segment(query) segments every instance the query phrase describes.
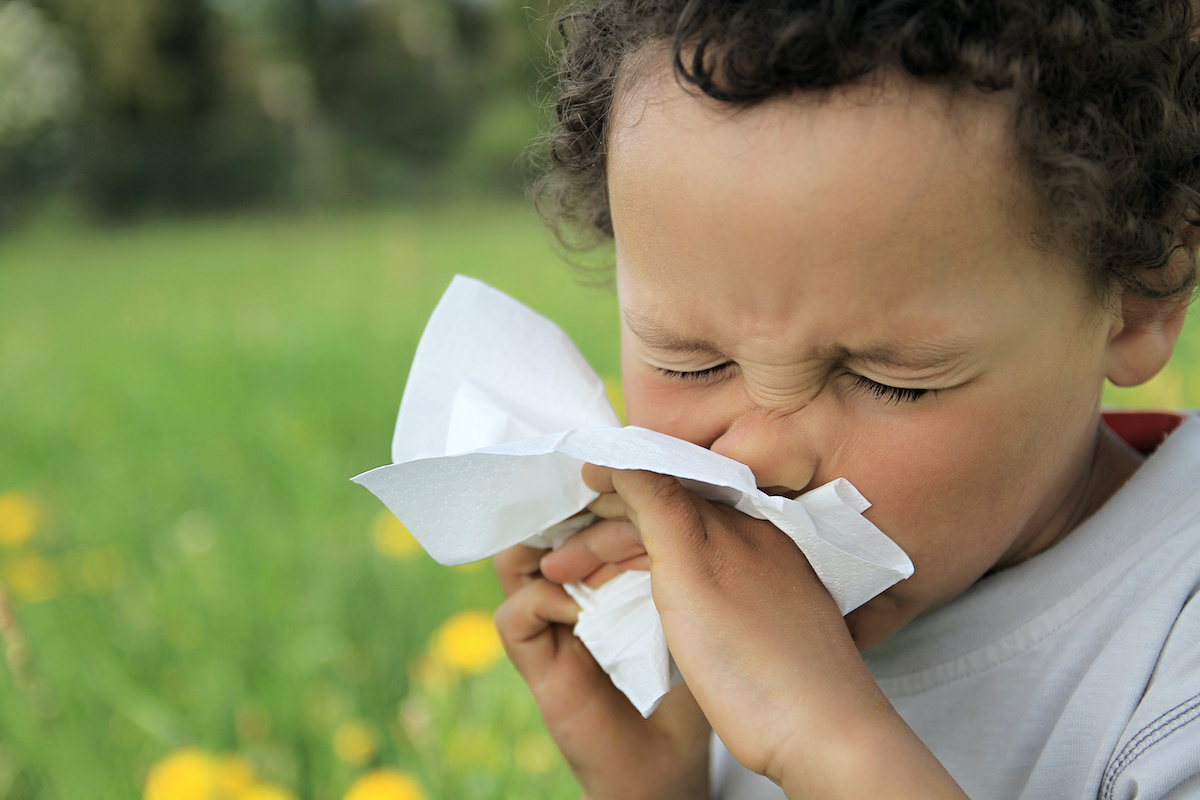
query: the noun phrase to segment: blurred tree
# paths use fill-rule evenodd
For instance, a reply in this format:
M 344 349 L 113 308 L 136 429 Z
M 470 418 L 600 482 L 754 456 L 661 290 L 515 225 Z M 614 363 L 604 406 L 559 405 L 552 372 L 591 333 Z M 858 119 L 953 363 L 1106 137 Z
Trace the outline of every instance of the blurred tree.
M 27 171 L 30 186 L 46 176 L 70 175 L 70 190 L 97 216 L 120 219 L 145 213 L 171 213 L 269 203 L 304 204 L 426 196 L 453 182 L 509 191 L 520 184 L 519 153 L 541 119 L 529 89 L 545 69 L 544 45 L 551 8 L 533 10 L 521 0 L 17 0 L 0 0 L 0 179 Z M 12 75 L 20 71 L 58 78 L 70 91 L 37 93 L 53 112 L 26 115 L 41 122 L 9 123 L 10 128 L 39 134 L 4 138 L 5 110 L 30 91 Z M 3 43 L 28 39 L 8 18 L 38 22 L 51 57 L 39 68 Z
M 78 111 L 81 80 L 74 56 L 54 26 L 39 9 L 25 2 L 7 2 L 0 6 L 0 228 L 9 226 L 21 220 L 31 207 L 61 176 L 70 151 L 70 133 Z
M 86 75 L 77 156 L 78 191 L 91 210 L 103 217 L 124 217 L 148 210 L 173 211 L 225 206 L 258 198 L 270 192 L 274 178 L 272 128 L 262 113 L 230 103 L 229 82 L 221 67 L 226 43 L 216 17 L 204 0 L 40 0 L 70 40 Z

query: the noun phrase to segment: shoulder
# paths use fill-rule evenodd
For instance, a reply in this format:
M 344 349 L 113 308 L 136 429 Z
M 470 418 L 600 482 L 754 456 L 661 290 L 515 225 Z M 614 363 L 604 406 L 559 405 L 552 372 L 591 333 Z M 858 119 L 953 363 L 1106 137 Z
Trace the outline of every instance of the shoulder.
M 1174 502 L 1165 505 L 1161 526 L 1167 530 L 1148 560 L 1156 565 L 1155 575 L 1142 573 L 1140 578 L 1151 584 L 1139 623 L 1146 624 L 1151 616 L 1158 618 L 1161 642 L 1151 674 L 1105 769 L 1099 792 L 1101 798 L 1135 797 L 1142 798 L 1174 797 L 1181 790 L 1200 791 L 1200 480 L 1193 480 L 1200 464 L 1200 420 L 1189 414 L 1106 414 L 1106 423 L 1132 446 L 1152 455 L 1145 470 L 1156 480 L 1142 482 L 1144 502 L 1163 502 L 1153 494 L 1163 483 L 1175 485 Z
M 1136 797 L 1143 798 L 1174 797 L 1179 789 L 1186 786 L 1200 793 L 1200 600 L 1193 591 L 1171 625 L 1144 693 L 1132 715 L 1108 764 L 1101 785 L 1100 798 Z

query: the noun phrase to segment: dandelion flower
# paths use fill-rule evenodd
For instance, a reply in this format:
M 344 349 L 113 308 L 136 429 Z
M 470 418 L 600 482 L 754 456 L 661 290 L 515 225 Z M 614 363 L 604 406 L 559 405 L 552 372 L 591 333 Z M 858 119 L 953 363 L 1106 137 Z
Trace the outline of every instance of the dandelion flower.
M 409 531 L 389 510 L 385 508 L 377 514 L 372 525 L 372 536 L 375 547 L 381 554 L 398 559 L 405 559 L 410 558 L 423 550 L 421 546 Z
M 219 797 L 240 797 L 257 783 L 257 778 L 252 767 L 245 759 L 238 756 L 225 756 L 212 759 L 213 781 Z
M 144 800 L 210 800 L 215 790 L 215 773 L 213 759 L 210 755 L 198 749 L 188 748 L 173 752 L 154 765 L 148 773 L 144 793 Z
M 376 753 L 378 749 L 377 739 L 373 731 L 365 722 L 358 720 L 351 720 L 340 724 L 334 733 L 333 742 L 334 750 L 338 758 L 345 763 L 355 766 L 361 766 L 368 762 Z
M 143 800 L 295 800 L 294 795 L 280 787 L 269 783 L 259 782 L 252 766 L 244 758 L 234 755 L 216 756 L 196 748 L 186 748 L 171 753 L 152 767 L 147 777 Z
M 267 783 L 257 783 L 234 796 L 232 800 L 295 800 L 295 796 L 286 790 L 276 785 Z
M 354 782 L 347 791 L 344 800 L 426 800 L 426 795 L 416 780 L 406 773 L 391 769 L 380 769 L 367 773 Z
M 25 556 L 9 562 L 4 569 L 4 577 L 7 584 L 16 596 L 27 602 L 44 602 L 52 599 L 58 595 L 61 582 L 58 569 L 53 563 L 39 556 Z
M 16 491 L 0 492 L 0 545 L 15 546 L 25 543 L 33 536 L 38 522 L 39 510 L 35 502 L 26 494 Z
M 489 668 L 502 656 L 503 648 L 490 614 L 480 610 L 466 610 L 456 614 L 446 621 L 434 635 L 430 654 L 433 661 L 451 668 L 468 673 L 479 673 Z

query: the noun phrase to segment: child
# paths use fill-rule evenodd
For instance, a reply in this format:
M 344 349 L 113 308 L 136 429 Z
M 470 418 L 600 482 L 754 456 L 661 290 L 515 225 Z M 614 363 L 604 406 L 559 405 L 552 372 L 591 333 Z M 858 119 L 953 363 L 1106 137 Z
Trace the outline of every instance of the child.
M 552 171 L 540 194 L 551 216 L 614 238 L 627 421 L 689 440 L 748 464 L 766 490 L 791 496 L 844 476 L 874 504 L 866 515 L 910 555 L 916 573 L 843 619 L 795 545 L 771 525 L 694 496 L 668 476 L 585 467 L 601 520 L 552 553 L 518 546 L 495 559 L 506 599 L 496 621 L 511 658 L 531 688 L 548 727 L 590 800 L 656 798 L 1200 797 L 1200 608 L 1190 600 L 1200 586 L 1200 421 L 1187 420 L 1147 459 L 1100 420 L 1102 384 L 1139 385 L 1164 367 L 1178 338 L 1196 272 L 1200 135 L 1195 18 L 1188 2 L 738 2 L 602 0 L 565 18 L 564 80 Z M 644 721 L 570 633 L 578 610 L 560 585 L 582 579 L 595 586 L 623 569 L 648 569 L 669 645 L 685 681 Z

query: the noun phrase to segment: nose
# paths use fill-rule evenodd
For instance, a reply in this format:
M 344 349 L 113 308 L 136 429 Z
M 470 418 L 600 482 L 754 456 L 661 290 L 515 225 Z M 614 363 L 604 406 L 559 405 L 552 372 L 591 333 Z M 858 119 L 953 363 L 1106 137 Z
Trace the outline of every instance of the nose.
M 791 496 L 815 487 L 814 482 L 819 470 L 818 448 L 811 421 L 803 410 L 783 414 L 756 407 L 748 410 L 732 419 L 724 430 L 710 445 L 710 449 L 747 465 L 755 475 L 758 486 L 770 494 L 785 494 Z

